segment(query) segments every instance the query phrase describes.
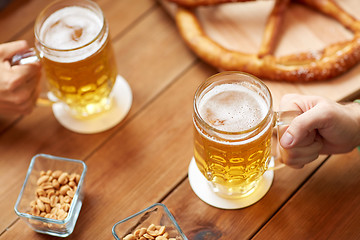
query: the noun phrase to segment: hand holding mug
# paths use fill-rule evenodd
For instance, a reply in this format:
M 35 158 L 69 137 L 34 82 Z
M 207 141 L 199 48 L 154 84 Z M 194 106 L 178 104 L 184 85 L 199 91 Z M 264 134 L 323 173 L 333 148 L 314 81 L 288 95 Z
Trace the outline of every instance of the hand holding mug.
M 23 65 L 11 66 L 10 61 L 13 55 L 27 51 L 29 48 L 26 41 L 21 40 L 7 43 L 0 44 L 0 115 L 5 114 L 29 114 L 33 109 L 40 92 L 40 82 L 41 68 L 39 62 Z
M 34 25 L 35 45 L 33 49 L 15 55 L 12 59 L 13 68 L 30 68 L 30 65 L 38 65 L 40 61 L 45 74 L 47 86 L 49 90 L 47 94 L 48 98 L 37 98 L 38 105 L 51 105 L 56 118 L 62 125 L 70 130 L 80 133 L 95 133 L 110 129 L 120 122 L 126 115 L 130 108 L 132 100 L 132 93 L 129 85 L 118 73 L 110 36 L 109 27 L 101 8 L 94 2 L 89 0 L 57 0 L 48 5 L 37 17 Z
M 290 109 L 297 109 L 303 113 L 292 121 L 283 135 L 280 140 L 280 150 L 282 154 L 282 160 L 285 164 L 295 168 L 300 168 L 318 158 L 319 154 L 332 154 L 348 152 L 360 144 L 360 105 L 356 103 L 352 103 L 343 105 L 322 97 L 316 96 L 305 96 L 297 94 L 288 94 L 283 97 L 280 104 L 281 109 L 285 110 Z

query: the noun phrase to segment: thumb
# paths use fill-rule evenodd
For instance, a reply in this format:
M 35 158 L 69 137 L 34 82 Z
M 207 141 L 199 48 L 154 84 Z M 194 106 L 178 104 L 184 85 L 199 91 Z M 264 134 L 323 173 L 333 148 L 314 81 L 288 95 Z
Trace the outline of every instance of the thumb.
M 280 139 L 280 143 L 283 148 L 290 148 L 295 146 L 300 147 L 307 146 L 315 141 L 317 133 L 317 129 L 321 128 L 324 120 L 322 112 L 318 108 L 314 107 L 293 119 L 293 120 L 288 127 Z

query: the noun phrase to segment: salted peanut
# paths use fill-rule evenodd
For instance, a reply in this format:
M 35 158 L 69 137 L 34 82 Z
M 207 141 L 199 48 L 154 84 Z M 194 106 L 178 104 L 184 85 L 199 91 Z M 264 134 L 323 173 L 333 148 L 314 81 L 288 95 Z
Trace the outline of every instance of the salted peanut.
M 152 236 L 156 237 L 157 235 L 158 237 L 158 233 L 157 233 L 155 224 L 151 224 L 146 230 L 146 232 Z
M 53 207 L 50 212 L 50 214 L 52 214 L 56 215 L 59 209 L 54 207 Z
M 55 206 L 58 202 L 59 201 L 59 197 L 58 197 L 54 195 L 50 197 L 50 205 L 51 207 L 55 207 Z
M 37 197 L 44 196 L 46 196 L 46 194 L 45 190 L 41 187 L 40 187 L 36 189 L 36 193 Z
M 61 208 L 62 209 L 67 212 L 69 211 L 71 205 L 68 203 L 64 203 Z
M 140 236 L 142 236 L 146 233 L 147 229 L 145 228 L 141 228 L 140 231 Z
M 40 208 L 39 210 L 38 206 L 35 205 L 35 206 L 31 208 L 31 213 L 32 215 L 39 216 L 40 212 Z
M 43 202 L 39 199 L 37 199 L 36 202 L 38 207 L 40 211 L 45 211 L 45 206 Z
M 63 211 L 65 210 L 59 209 L 57 213 L 57 216 L 58 220 L 64 220 L 67 216 L 67 212 Z
M 62 173 L 62 171 L 61 170 L 57 170 L 52 173 L 53 178 L 58 179 Z
M 44 190 L 53 189 L 52 183 L 48 182 L 44 182 L 46 183 L 41 184 L 41 186 Z
M 148 240 L 144 237 L 142 236 L 138 239 L 141 240 Z
M 57 216 L 58 221 L 59 220 L 63 220 L 67 217 L 67 213 L 66 212 L 62 213 L 62 214 Z
M 43 183 L 47 182 L 49 178 L 50 177 L 46 175 L 42 175 L 37 181 L 37 185 L 39 186 Z
M 76 191 L 70 190 L 65 193 L 71 198 L 74 198 L 75 192 Z
M 140 233 L 140 229 L 138 229 L 134 231 L 134 235 L 137 239 L 138 238 L 141 236 Z
M 45 217 L 46 213 L 47 212 L 41 212 L 39 216 L 41 217 Z
M 164 232 L 166 233 L 163 234 L 161 235 L 168 238 L 169 236 L 168 232 Z
M 169 238 L 169 240 L 178 240 L 175 238 Z
M 47 170 L 46 175 L 51 176 L 52 174 L 52 170 Z
M 60 190 L 59 190 L 61 195 L 65 196 L 68 190 L 69 191 L 71 189 L 68 185 L 65 185 L 61 186 Z
M 80 180 L 80 176 L 81 175 L 77 174 L 75 176 L 75 182 L 78 184 Z
M 64 172 L 59 176 L 58 181 L 59 183 L 63 185 L 67 183 L 69 181 L 68 177 L 68 173 L 66 172 Z
M 48 189 L 47 191 L 46 189 L 46 194 L 48 198 L 49 198 L 54 195 L 55 195 L 55 190 L 53 189 Z
M 148 227 L 147 232 L 147 233 L 155 237 L 161 235 L 165 232 L 165 226 L 156 226 L 153 224 L 152 224 Z
M 158 236 L 154 239 L 157 240 L 168 240 L 168 238 L 163 236 Z
M 158 235 L 163 235 L 165 232 L 165 226 L 157 226 L 160 227 L 156 230 L 158 230 Z
M 124 240 L 136 240 L 136 238 L 133 234 L 129 234 L 122 239 Z
M 76 175 L 76 173 L 73 173 L 69 175 L 69 181 L 75 181 Z
M 155 239 L 153 236 L 147 233 L 146 233 L 142 236 L 148 239 Z
M 155 224 L 151 224 L 147 229 L 147 231 L 152 231 L 156 230 L 156 228 Z
M 64 203 L 70 203 L 72 200 L 69 196 L 65 196 L 64 199 Z
M 73 181 L 69 181 L 68 185 L 73 188 L 77 186 L 77 184 Z
M 39 199 L 44 203 L 50 204 L 48 203 L 50 203 L 50 199 L 47 197 L 40 196 Z
M 57 179 L 53 179 L 52 181 L 52 185 L 55 189 L 59 189 L 60 188 L 60 184 Z
M 59 203 L 62 204 L 64 203 L 64 196 L 63 195 L 59 195 Z
M 157 230 L 147 230 L 147 233 L 150 235 L 155 237 L 159 235 Z
M 50 213 L 51 209 L 51 208 L 50 204 L 46 203 L 45 206 L 45 211 L 46 213 Z

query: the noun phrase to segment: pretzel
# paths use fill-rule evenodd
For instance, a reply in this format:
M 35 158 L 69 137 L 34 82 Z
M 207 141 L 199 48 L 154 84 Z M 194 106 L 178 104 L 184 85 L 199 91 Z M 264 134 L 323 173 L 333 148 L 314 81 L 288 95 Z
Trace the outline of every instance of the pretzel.
M 353 39 L 329 45 L 323 49 L 316 51 L 299 53 L 277 57 L 273 55 L 283 19 L 284 13 L 291 0 L 276 0 L 274 7 L 268 17 L 261 45 L 258 53 L 252 54 L 235 51 L 230 50 L 220 45 L 208 37 L 196 16 L 196 6 L 215 5 L 228 2 L 244 2 L 250 0 L 167 0 L 177 3 L 175 18 L 177 26 L 182 37 L 186 43 L 201 59 L 213 66 L 221 70 L 230 70 L 247 72 L 261 78 L 271 80 L 295 82 L 305 82 L 326 80 L 337 76 L 347 71 L 360 61 L 360 22 L 352 16 L 346 12 L 332 0 L 297 0 L 297 2 L 308 6 L 336 20 L 346 28 L 353 32 L 354 36 Z

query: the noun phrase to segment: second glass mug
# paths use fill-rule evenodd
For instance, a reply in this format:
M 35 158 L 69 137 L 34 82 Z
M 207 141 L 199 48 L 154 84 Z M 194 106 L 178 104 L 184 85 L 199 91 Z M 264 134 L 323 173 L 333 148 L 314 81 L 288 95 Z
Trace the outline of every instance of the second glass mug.
M 61 0 L 56 1 L 45 8 L 39 15 L 36 20 L 34 28 L 35 38 L 35 50 L 24 54 L 14 56 L 12 64 L 24 64 L 33 61 L 40 60 L 44 69 L 48 87 L 52 96 L 55 97 L 55 101 L 60 101 L 64 103 L 68 111 L 76 118 L 86 118 L 110 109 L 112 101 L 110 95 L 117 76 L 117 71 L 114 54 L 111 44 L 108 25 L 105 19 L 102 11 L 96 3 L 86 0 Z M 39 99 L 40 103 L 48 100 Z
M 269 168 L 271 157 L 273 130 L 275 126 L 287 124 L 300 113 L 296 111 L 274 112 L 271 93 L 268 88 L 262 81 L 251 75 L 240 72 L 222 72 L 209 78 L 197 89 L 194 99 L 193 111 L 194 139 L 194 156 L 196 164 L 202 174 L 208 181 L 213 191 L 223 197 L 235 198 L 247 196 L 253 192 L 265 171 L 276 168 Z M 277 168 L 284 166 L 280 164 Z

